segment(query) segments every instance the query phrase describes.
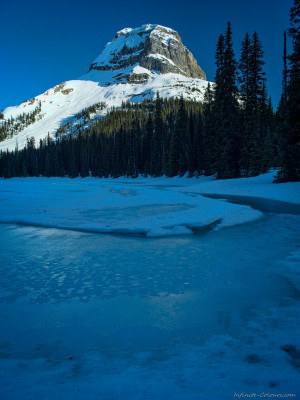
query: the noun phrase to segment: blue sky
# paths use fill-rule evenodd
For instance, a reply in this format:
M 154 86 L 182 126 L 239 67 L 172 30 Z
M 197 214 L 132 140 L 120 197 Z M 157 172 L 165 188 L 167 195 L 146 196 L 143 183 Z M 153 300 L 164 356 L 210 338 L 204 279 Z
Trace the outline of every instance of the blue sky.
M 179 32 L 185 44 L 194 55 L 206 73 L 208 80 L 214 80 L 215 70 L 214 59 L 217 37 L 226 30 L 227 21 L 231 21 L 236 55 L 239 56 L 240 44 L 246 33 L 258 32 L 264 47 L 269 93 L 276 105 L 280 96 L 281 86 L 283 32 L 289 25 L 289 10 L 293 3 L 293 0 L 253 0 L 249 1 L 237 0 L 186 0 L 153 0 L 149 1 L 131 0 L 84 1 L 54 0 L 50 2 L 43 2 L 39 0 L 0 0 L 0 11 L 1 19 L 0 30 L 1 46 L 0 77 L 0 108 L 18 104 L 43 92 L 49 88 L 65 80 L 75 79 L 87 71 L 89 66 L 102 50 L 105 44 L 112 39 L 117 31 L 125 27 L 137 27 L 146 23 L 156 23 L 173 28 Z

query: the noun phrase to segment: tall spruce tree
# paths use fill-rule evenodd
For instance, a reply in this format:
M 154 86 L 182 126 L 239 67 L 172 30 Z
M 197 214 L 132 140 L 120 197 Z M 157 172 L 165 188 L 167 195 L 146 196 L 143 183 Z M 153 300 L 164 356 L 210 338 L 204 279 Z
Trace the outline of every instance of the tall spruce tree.
M 152 158 L 152 173 L 154 176 L 158 176 L 162 175 L 162 170 L 163 168 L 162 161 L 164 158 L 164 130 L 162 110 L 163 105 L 163 101 L 157 92 L 155 103 L 154 124 L 154 128 L 153 143 L 152 147 L 153 151 Z
M 281 115 L 282 123 L 280 127 L 281 145 L 281 155 L 282 165 L 276 179 L 278 182 L 293 181 L 300 181 L 300 0 L 294 0 L 294 4 L 290 11 L 290 27 L 288 33 L 292 41 L 292 52 L 287 58 L 289 62 L 288 79 L 287 78 L 286 94 L 283 95 L 282 102 Z
M 201 155 L 199 156 L 198 167 L 198 171 L 200 174 L 204 174 L 208 176 L 214 174 L 216 171 L 216 148 L 215 129 L 214 106 L 214 100 L 213 91 L 209 82 L 204 95 L 203 109 L 202 118 L 202 129 L 200 137 L 200 147 Z
M 215 127 L 217 144 L 216 149 L 216 165 L 217 177 L 221 179 L 234 178 L 240 176 L 239 159 L 240 138 L 239 119 L 238 93 L 237 82 L 237 61 L 236 63 L 233 47 L 231 26 L 228 22 L 225 38 L 222 34 L 219 37 L 216 54 L 216 64 L 217 68 L 216 75 L 216 82 L 214 106 L 214 114 L 216 123 Z
M 278 165 L 283 166 L 283 160 L 284 156 L 283 152 L 284 146 L 284 136 L 283 132 L 285 132 L 286 118 L 287 97 L 288 75 L 288 70 L 287 47 L 287 33 L 288 32 L 284 31 L 283 46 L 283 61 L 282 84 L 282 91 L 278 107 L 276 114 L 276 133 L 277 155 Z M 280 180 L 279 177 L 279 173 L 276 179 Z
M 263 156 L 265 142 L 265 138 L 267 134 L 266 117 L 265 119 L 268 99 L 265 81 L 266 83 L 265 73 L 263 70 L 264 61 L 263 60 L 263 48 L 257 32 L 254 32 L 251 43 L 250 58 L 250 93 L 249 100 L 250 122 L 250 128 L 253 132 L 250 132 L 249 173 L 250 176 L 254 176 L 264 172 L 263 164 L 262 160 Z
M 202 120 L 202 114 L 198 112 L 197 117 L 194 113 L 190 113 L 189 118 L 188 137 L 187 160 L 187 171 L 189 172 L 189 176 L 194 176 L 194 175 L 198 176 L 199 172 L 199 159 L 201 156 L 201 146 L 200 142 L 203 129 Z
M 282 91 L 285 98 L 286 98 L 287 85 L 288 81 L 288 75 L 287 56 L 287 33 L 288 32 L 284 31 L 284 43 L 283 62 L 283 74 Z
M 241 171 L 244 176 L 254 176 L 265 171 L 266 165 L 263 161 L 263 155 L 265 150 L 265 146 L 270 144 L 267 139 L 271 139 L 270 132 L 271 126 L 267 125 L 270 121 L 267 117 L 268 101 L 265 73 L 263 69 L 264 64 L 263 57 L 263 47 L 256 31 L 251 39 L 247 33 L 242 45 L 241 59 L 239 64 L 240 72 L 239 80 L 242 104 L 242 119 L 243 133 L 241 147 Z
M 188 123 L 187 113 L 184 102 L 183 98 L 181 96 L 179 107 L 176 118 L 175 126 L 171 134 L 170 143 L 169 162 L 168 175 L 172 177 L 179 175 L 183 175 L 187 168 L 186 161 L 186 150 L 187 128 L 187 121 Z
M 154 129 L 152 117 L 150 113 L 149 114 L 145 130 L 142 139 L 142 152 L 143 168 L 142 172 L 145 176 L 152 175 L 152 167 L 151 169 L 152 164 L 153 144 L 153 133 Z
M 241 138 L 241 157 L 240 161 L 241 171 L 242 175 L 247 175 L 250 168 L 250 163 L 249 156 L 251 145 L 252 126 L 250 126 L 252 114 L 250 106 L 250 84 L 251 80 L 250 75 L 251 66 L 250 64 L 251 42 L 250 36 L 247 32 L 245 38 L 243 41 L 241 47 L 241 55 L 239 63 L 239 75 L 240 93 L 242 105 L 241 115 L 242 119 L 243 128 Z

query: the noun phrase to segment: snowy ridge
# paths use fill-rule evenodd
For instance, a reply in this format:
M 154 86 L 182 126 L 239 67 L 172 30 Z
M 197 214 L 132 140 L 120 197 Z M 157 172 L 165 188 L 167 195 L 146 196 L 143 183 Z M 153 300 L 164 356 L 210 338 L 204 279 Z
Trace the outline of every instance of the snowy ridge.
M 33 111 L 39 101 L 41 101 L 41 112 L 42 118 L 35 123 L 27 127 L 21 132 L 6 140 L 0 143 L 0 150 L 13 150 L 18 146 L 19 150 L 26 146 L 27 139 L 34 137 L 38 145 L 39 140 L 45 138 L 48 133 L 53 137 L 60 126 L 82 110 L 95 104 L 103 101 L 107 104 L 107 108 L 103 110 L 103 116 L 113 107 L 120 107 L 123 101 L 140 102 L 146 99 L 154 99 L 158 91 L 163 98 L 182 97 L 189 100 L 202 101 L 208 82 L 203 80 L 188 78 L 184 76 L 176 74 L 156 74 L 138 66 L 135 67 L 130 67 L 124 72 L 124 75 L 132 73 L 149 73 L 149 79 L 145 82 L 141 84 L 127 83 L 114 83 L 116 72 L 108 71 L 92 71 L 81 78 L 77 80 L 68 81 L 64 83 L 64 88 L 55 92 L 55 87 L 36 97 L 33 104 L 26 102 L 14 107 L 9 107 L 4 110 L 4 119 L 15 117 L 23 113 L 28 113 Z M 61 92 L 65 90 L 67 94 Z

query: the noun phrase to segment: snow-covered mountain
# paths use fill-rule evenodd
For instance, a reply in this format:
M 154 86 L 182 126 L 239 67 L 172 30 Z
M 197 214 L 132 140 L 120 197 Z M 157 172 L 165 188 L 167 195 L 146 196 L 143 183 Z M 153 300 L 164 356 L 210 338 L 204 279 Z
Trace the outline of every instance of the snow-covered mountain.
M 191 52 L 184 46 L 178 33 L 172 29 L 154 24 L 147 24 L 135 29 L 126 28 L 118 32 L 112 41 L 107 44 L 102 52 L 94 61 L 86 74 L 77 79 L 64 82 L 48 90 L 44 93 L 15 107 L 8 107 L 2 112 L 3 117 L 0 121 L 0 128 L 5 126 L 5 134 L 7 138 L 0 143 L 0 150 L 23 148 L 29 138 L 34 137 L 37 143 L 48 135 L 54 136 L 56 131 L 63 126 L 67 126 L 70 133 L 75 125 L 88 122 L 81 120 L 80 113 L 86 108 L 96 105 L 88 116 L 90 121 L 103 116 L 113 107 L 120 107 L 123 101 L 140 102 L 146 99 L 153 99 L 157 92 L 164 98 L 178 97 L 182 96 L 186 99 L 201 101 L 208 83 L 205 74 L 198 64 Z

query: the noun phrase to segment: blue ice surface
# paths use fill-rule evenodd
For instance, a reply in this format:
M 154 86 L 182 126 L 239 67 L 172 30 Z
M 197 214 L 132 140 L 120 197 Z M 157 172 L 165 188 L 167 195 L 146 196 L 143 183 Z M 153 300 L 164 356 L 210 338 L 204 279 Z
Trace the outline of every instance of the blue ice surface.
M 254 336 L 245 338 L 245 327 L 275 307 L 284 307 L 294 296 L 293 286 L 277 272 L 281 262 L 299 243 L 300 217 L 291 215 L 269 215 L 257 221 L 215 232 L 207 232 L 192 236 L 154 239 L 113 235 L 100 235 L 43 228 L 8 225 L 0 225 L 1 278 L 0 283 L 0 352 L 4 385 L 0 386 L 0 398 L 11 400 L 63 398 L 95 398 L 116 399 L 122 396 L 129 399 L 148 398 L 167 398 L 172 392 L 175 399 L 203 399 L 209 394 L 230 388 L 236 376 L 227 371 L 226 356 L 228 349 L 224 343 L 245 341 L 244 348 L 258 339 Z M 265 361 L 260 362 L 246 380 L 237 361 L 244 365 L 244 358 L 235 348 L 233 357 L 235 364 L 232 369 L 241 371 L 241 382 L 235 381 L 236 388 L 253 390 L 253 385 L 260 389 L 272 385 L 272 374 L 261 383 L 258 377 L 265 375 Z M 219 357 L 218 376 L 213 377 L 209 363 L 210 357 Z M 228 337 L 217 350 L 209 352 L 211 339 Z M 286 374 L 292 378 L 296 370 L 286 361 Z M 203 382 L 211 386 L 214 379 L 220 382 L 210 391 L 203 389 Z M 284 390 L 285 375 L 279 379 L 275 372 L 275 386 L 281 382 Z M 15 383 L 19 378 L 25 389 L 18 392 Z M 46 376 L 54 376 L 54 382 L 45 384 Z M 39 381 L 36 371 L 46 371 Z M 250 356 L 247 368 L 253 369 Z M 73 382 L 75 378 L 79 385 L 76 389 Z M 222 356 L 225 361 L 222 369 Z

